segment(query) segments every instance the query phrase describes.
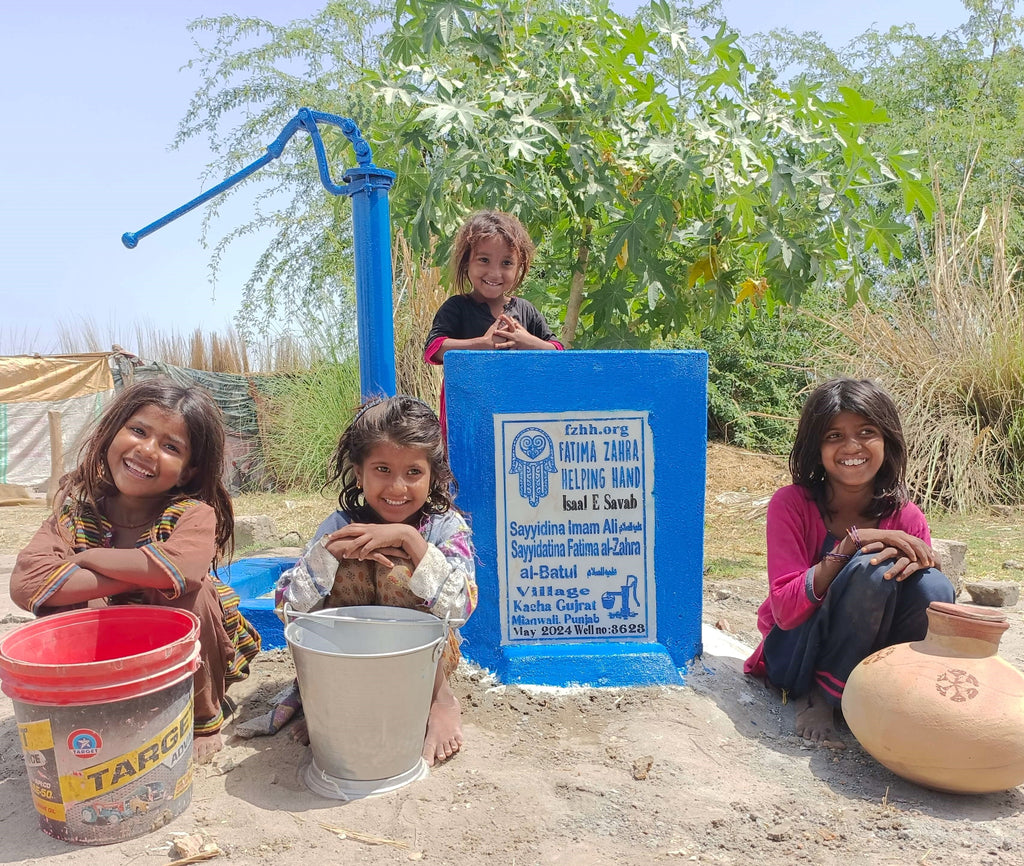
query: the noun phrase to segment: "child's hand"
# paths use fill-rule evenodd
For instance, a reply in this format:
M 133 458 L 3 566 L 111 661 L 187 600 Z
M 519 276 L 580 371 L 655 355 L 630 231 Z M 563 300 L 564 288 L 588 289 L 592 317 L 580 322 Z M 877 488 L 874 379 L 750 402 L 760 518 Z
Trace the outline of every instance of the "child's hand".
M 509 316 L 503 314 L 498 321 L 499 326 L 496 332 L 496 339 L 501 341 L 500 345 L 496 342 L 496 347 L 518 350 L 549 348 L 548 344 L 540 338 L 533 335 L 516 320 Z
M 512 349 L 516 347 L 514 336 L 517 330 L 523 330 L 519 322 L 503 312 L 487 332 L 491 337 L 493 348 L 498 349 Z
M 339 562 L 343 559 L 374 560 L 390 568 L 394 565 L 389 556 L 409 557 L 406 545 L 409 540 L 409 532 L 420 538 L 415 529 L 405 524 L 360 524 L 356 523 L 347 525 L 325 536 L 324 546 Z
M 885 579 L 903 580 L 920 570 L 939 566 L 938 558 L 929 545 L 920 538 L 898 530 L 865 529 L 858 532 L 862 543 L 859 552 L 875 554 L 870 561 L 874 565 L 890 560 L 894 560 L 892 566 L 884 575 Z

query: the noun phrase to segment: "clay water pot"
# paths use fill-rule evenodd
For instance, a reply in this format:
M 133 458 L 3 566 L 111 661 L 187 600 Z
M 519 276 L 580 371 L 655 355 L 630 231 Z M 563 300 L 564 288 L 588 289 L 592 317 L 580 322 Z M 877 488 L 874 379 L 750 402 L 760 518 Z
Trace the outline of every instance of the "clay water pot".
M 842 711 L 853 734 L 868 753 L 897 775 L 931 789 L 960 793 L 982 793 L 1005 790 L 1024 782 L 1024 675 L 997 655 L 1001 635 L 1009 626 L 1005 615 L 975 606 L 932 602 L 927 612 L 929 627 L 924 640 L 887 647 L 865 658 L 850 674 L 842 699 Z

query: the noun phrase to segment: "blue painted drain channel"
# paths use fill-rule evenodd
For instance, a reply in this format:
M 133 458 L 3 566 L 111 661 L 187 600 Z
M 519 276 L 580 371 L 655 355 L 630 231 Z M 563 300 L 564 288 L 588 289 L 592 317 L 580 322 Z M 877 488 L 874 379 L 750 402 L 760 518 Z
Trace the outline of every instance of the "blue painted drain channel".
M 263 650 L 285 647 L 284 626 L 274 610 L 274 589 L 281 573 L 296 563 L 295 557 L 251 557 L 238 560 L 217 570 L 218 578 L 233 588 L 241 599 L 240 610 L 243 615 L 260 633 Z

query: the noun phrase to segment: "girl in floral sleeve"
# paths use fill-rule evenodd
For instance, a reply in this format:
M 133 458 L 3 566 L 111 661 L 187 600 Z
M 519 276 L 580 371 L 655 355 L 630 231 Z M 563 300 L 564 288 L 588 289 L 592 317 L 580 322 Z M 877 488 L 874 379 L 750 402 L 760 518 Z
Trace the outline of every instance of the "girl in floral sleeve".
M 277 590 L 278 602 L 304 612 L 321 606 L 386 605 L 425 610 L 458 626 L 467 620 L 476 605 L 477 590 L 469 525 L 451 500 L 454 481 L 447 459 L 439 419 L 423 401 L 401 395 L 364 403 L 339 441 L 333 460 L 332 481 L 340 481 L 339 508 L 321 524 L 301 561 L 282 575 Z M 451 756 L 462 746 L 461 709 L 447 681 L 460 659 L 457 635 L 453 630 L 438 665 L 422 755 L 430 766 Z

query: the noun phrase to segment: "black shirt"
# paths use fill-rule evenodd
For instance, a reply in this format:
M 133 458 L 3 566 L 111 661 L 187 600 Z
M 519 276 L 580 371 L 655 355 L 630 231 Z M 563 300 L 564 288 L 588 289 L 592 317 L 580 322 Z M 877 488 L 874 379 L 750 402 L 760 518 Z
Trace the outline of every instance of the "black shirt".
M 478 303 L 468 294 L 460 294 L 448 298 L 436 313 L 424 347 L 425 353 L 438 338 L 469 339 L 483 336 L 496 320 L 486 303 Z M 541 313 L 529 302 L 514 295 L 505 306 L 504 312 L 520 323 L 529 333 L 546 341 L 554 340 L 555 336 Z

